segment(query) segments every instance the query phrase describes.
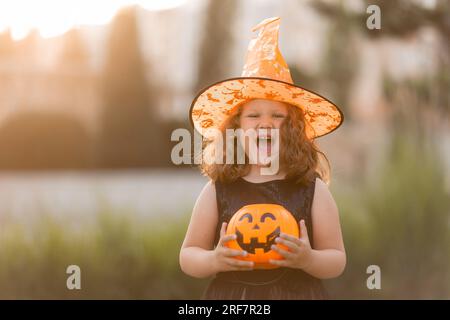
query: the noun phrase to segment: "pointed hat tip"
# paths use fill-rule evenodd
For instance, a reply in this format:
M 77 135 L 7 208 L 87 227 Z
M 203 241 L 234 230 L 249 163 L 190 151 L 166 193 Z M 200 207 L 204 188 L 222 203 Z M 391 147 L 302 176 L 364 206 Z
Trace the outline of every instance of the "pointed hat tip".
M 252 28 L 252 32 L 253 32 L 273 22 L 280 20 L 280 17 L 272 17 L 270 18 L 264 19 L 264 20 L 259 23 L 259 24 Z

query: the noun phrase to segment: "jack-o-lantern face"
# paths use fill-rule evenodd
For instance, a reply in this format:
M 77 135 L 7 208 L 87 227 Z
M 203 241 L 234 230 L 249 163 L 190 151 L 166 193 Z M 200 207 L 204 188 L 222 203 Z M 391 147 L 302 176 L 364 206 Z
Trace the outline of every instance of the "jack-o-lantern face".
M 276 268 L 276 266 L 269 263 L 269 259 L 283 259 L 279 254 L 271 249 L 271 246 L 275 244 L 281 248 L 287 250 L 287 247 L 275 243 L 275 240 L 281 232 L 299 237 L 299 228 L 297 222 L 290 212 L 282 206 L 273 204 L 254 204 L 243 207 L 234 214 L 229 223 L 227 229 L 227 234 L 237 234 L 237 240 L 227 242 L 228 247 L 234 249 L 248 251 L 247 257 L 238 257 L 238 259 L 251 261 L 255 261 L 255 268 L 264 269 Z

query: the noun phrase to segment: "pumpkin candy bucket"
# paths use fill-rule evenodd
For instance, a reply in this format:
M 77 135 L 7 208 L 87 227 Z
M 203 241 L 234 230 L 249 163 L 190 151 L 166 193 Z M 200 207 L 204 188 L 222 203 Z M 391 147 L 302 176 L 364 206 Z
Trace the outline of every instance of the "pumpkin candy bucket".
M 244 250 L 248 252 L 247 256 L 243 257 L 236 257 L 237 259 L 249 261 L 253 261 L 255 269 L 273 269 L 279 267 L 269 263 L 269 259 L 280 260 L 284 258 L 270 247 L 274 244 L 285 250 L 289 249 L 286 246 L 276 243 L 275 240 L 281 232 L 297 237 L 299 237 L 299 227 L 297 222 L 293 215 L 281 205 L 271 204 L 251 204 L 243 207 L 236 212 L 228 223 L 226 234 L 237 234 L 237 239 L 225 243 L 228 248 L 239 250 Z

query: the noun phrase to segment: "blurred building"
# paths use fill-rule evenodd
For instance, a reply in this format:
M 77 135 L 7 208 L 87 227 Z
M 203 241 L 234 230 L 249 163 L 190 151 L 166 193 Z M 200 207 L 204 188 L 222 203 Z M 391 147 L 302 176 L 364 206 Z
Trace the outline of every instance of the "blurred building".
M 69 35 L 48 39 L 42 39 L 36 31 L 24 39 L 17 42 L 12 42 L 13 49 L 10 55 L 3 55 L 0 61 L 0 123 L 9 116 L 18 112 L 35 111 L 65 113 L 70 114 L 79 119 L 90 129 L 94 129 L 99 100 L 98 89 L 98 73 L 89 61 L 89 55 L 87 51 L 85 59 L 64 61 L 65 38 Z M 9 35 L 5 33 L 4 38 Z M 81 37 L 80 41 L 85 40 Z
M 380 157 L 380 151 L 386 143 L 386 118 L 395 107 L 385 100 L 385 83 L 386 77 L 395 81 L 413 80 L 431 76 L 439 70 L 436 58 L 446 45 L 435 29 L 425 26 L 409 36 L 371 38 L 360 29 L 347 34 L 341 34 L 344 46 L 351 46 L 350 54 L 344 56 L 348 69 L 354 73 L 348 83 L 328 78 L 337 75 L 324 67 L 330 44 L 329 33 L 337 30 L 332 21 L 313 8 L 312 1 L 283 0 L 251 0 L 236 2 L 236 16 L 223 18 L 229 25 L 233 40 L 228 44 L 232 57 L 232 64 L 226 68 L 225 77 L 235 77 L 240 75 L 248 43 L 252 36 L 251 28 L 261 20 L 271 16 L 281 16 L 280 49 L 291 67 L 302 73 L 302 79 L 314 79 L 314 89 L 334 101 L 338 94 L 343 95 L 346 121 L 339 135 L 331 135 L 322 143 L 337 163 L 337 172 L 350 172 L 353 167 Z M 101 100 L 99 93 L 99 79 L 105 58 L 105 46 L 110 30 L 109 25 L 79 28 L 79 50 L 85 52 L 77 58 L 69 57 L 74 48 L 70 46 L 69 34 L 49 39 L 42 39 L 36 32 L 21 41 L 8 43 L 13 49 L 0 55 L 0 122 L 14 112 L 27 109 L 48 110 L 73 114 L 92 130 L 97 129 L 97 118 Z M 142 54 L 144 58 L 148 84 L 157 94 L 156 99 L 161 118 L 186 121 L 190 104 L 194 96 L 201 54 L 201 43 L 210 30 L 204 30 L 209 1 L 205 0 L 191 0 L 178 7 L 161 11 L 148 11 L 137 7 Z M 359 12 L 365 16 L 364 1 L 352 1 L 344 3 L 351 12 Z M 444 144 L 442 149 L 450 173 L 450 152 Z M 447 127 L 441 126 L 445 140 L 450 135 Z M 0 38 L 4 47 L 8 36 L 5 32 Z M 338 90 L 329 90 L 330 80 Z M 340 64 L 332 59 L 327 64 Z M 306 83 L 297 84 L 309 88 Z

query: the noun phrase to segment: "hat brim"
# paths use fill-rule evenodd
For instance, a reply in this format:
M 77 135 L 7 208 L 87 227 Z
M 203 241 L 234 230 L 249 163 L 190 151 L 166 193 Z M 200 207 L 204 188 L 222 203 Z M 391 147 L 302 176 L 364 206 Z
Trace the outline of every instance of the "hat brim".
M 309 123 L 307 135 L 310 139 L 321 137 L 334 131 L 343 123 L 344 117 L 343 113 L 334 103 L 322 96 L 312 91 L 287 82 L 268 78 L 258 77 L 237 77 L 220 81 L 205 88 L 197 94 L 192 103 L 190 109 L 190 121 L 194 128 L 207 139 L 212 139 L 214 136 L 212 130 L 206 130 L 213 128 L 218 129 L 226 118 L 230 115 L 234 108 L 251 99 L 265 99 L 287 103 L 298 107 L 304 111 L 305 120 Z

